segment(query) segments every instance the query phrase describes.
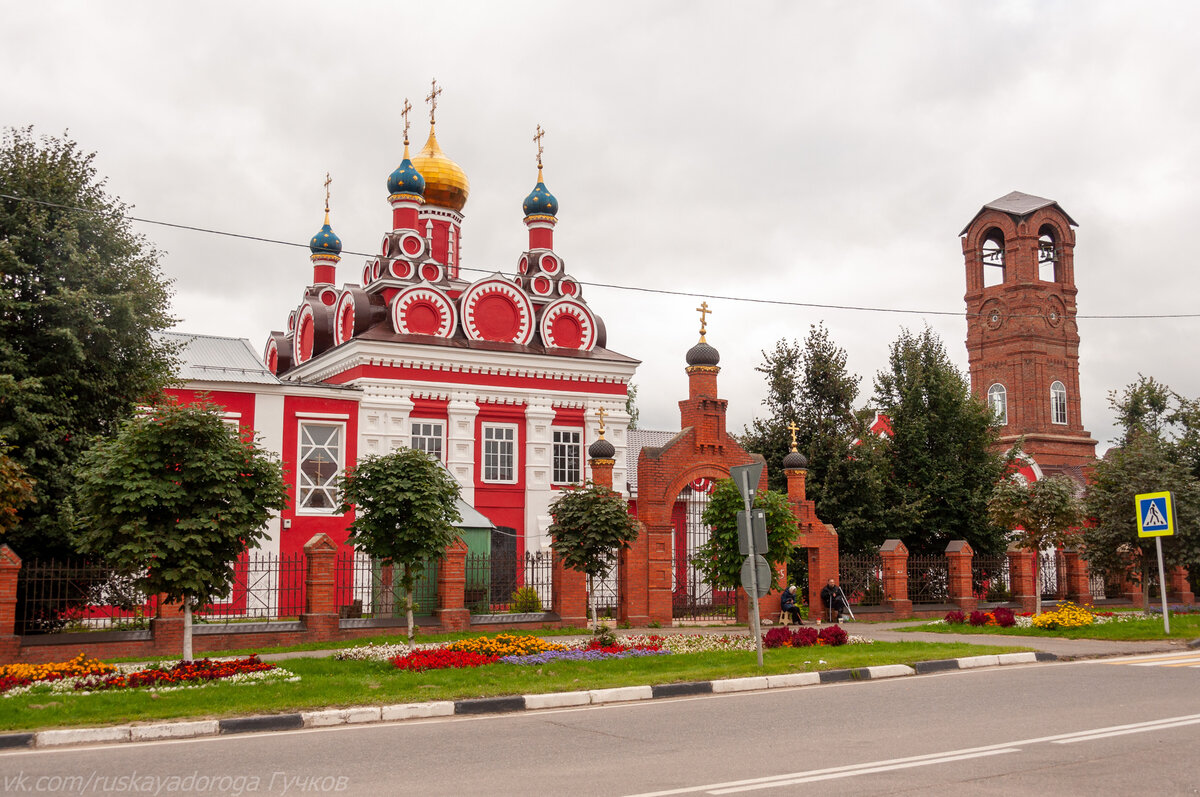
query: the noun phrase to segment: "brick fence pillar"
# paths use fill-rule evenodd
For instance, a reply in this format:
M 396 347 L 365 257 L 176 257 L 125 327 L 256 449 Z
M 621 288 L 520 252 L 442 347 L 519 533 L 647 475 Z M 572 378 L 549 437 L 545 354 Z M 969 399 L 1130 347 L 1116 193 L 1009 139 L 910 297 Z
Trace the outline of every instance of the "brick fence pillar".
M 907 594 L 908 562 L 908 550 L 901 540 L 890 539 L 885 541 L 880 551 L 882 561 L 885 603 L 890 606 L 896 618 L 911 615 L 912 603 Z
M 336 596 L 336 557 L 337 545 L 327 534 L 320 533 L 313 536 L 304 546 L 306 557 L 305 584 L 305 602 L 304 611 L 300 618 L 308 632 L 308 641 L 328 640 L 336 637 L 339 629 L 339 617 Z
M 1087 561 L 1083 559 L 1077 548 L 1065 548 L 1062 553 L 1066 574 L 1066 595 L 1067 599 L 1078 604 L 1092 603 L 1092 596 L 1090 584 L 1090 573 Z
M 565 626 L 586 627 L 589 618 L 586 574 L 566 567 L 559 556 L 555 555 L 553 560 L 552 611 L 558 615 L 561 623 Z
M 1144 609 L 1143 595 L 1141 585 L 1137 578 L 1137 570 L 1133 566 L 1117 575 L 1114 579 L 1118 595 L 1130 601 L 1134 608 Z
M 182 654 L 184 626 L 183 607 L 182 602 L 169 602 L 165 595 L 160 594 L 155 597 L 157 605 L 154 618 L 150 621 L 151 639 L 151 649 L 155 655 L 177 657 Z
M 467 545 L 459 538 L 445 549 L 445 554 L 440 566 L 438 578 L 438 607 L 435 612 L 443 631 L 453 631 L 464 630 L 470 627 L 470 613 L 465 604 L 466 565 Z
M 1037 598 L 1033 566 L 1033 554 L 1029 551 L 1019 547 L 1015 543 L 1010 545 L 1006 553 L 1009 561 L 1010 583 L 1010 588 L 1013 601 L 1019 604 L 1020 610 L 1024 612 L 1031 612 L 1035 610 Z
M 21 639 L 15 634 L 16 620 L 17 586 L 18 575 L 21 568 L 21 560 L 7 544 L 0 544 L 0 664 L 15 663 L 19 659 Z
M 1191 606 L 1194 602 L 1194 595 L 1190 586 L 1187 569 L 1181 566 L 1177 566 L 1166 572 L 1166 576 L 1168 584 L 1168 597 L 1178 603 Z
M 978 607 L 978 600 L 974 593 L 972 572 L 973 550 L 965 540 L 954 540 L 949 543 L 945 552 L 947 558 L 948 578 L 948 599 L 955 604 L 965 613 L 973 612 Z

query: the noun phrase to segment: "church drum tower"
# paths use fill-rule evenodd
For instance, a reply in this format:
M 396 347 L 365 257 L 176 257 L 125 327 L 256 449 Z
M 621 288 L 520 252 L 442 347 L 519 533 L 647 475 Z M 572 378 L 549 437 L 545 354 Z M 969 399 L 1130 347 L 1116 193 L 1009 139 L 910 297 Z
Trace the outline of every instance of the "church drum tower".
M 1094 460 L 1096 441 L 1082 426 L 1080 392 L 1073 251 L 1075 222 L 1054 200 L 1013 192 L 983 206 L 961 234 L 966 267 L 967 345 L 972 390 L 1001 418 L 1001 441 L 1006 448 L 1023 437 L 1023 450 L 1042 466 L 1083 466 Z

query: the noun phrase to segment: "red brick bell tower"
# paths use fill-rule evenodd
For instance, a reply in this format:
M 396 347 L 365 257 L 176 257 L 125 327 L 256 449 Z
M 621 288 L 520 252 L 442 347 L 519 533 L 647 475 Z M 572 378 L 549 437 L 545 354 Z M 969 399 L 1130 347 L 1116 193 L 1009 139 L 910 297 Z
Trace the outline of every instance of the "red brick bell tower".
M 1094 460 L 1096 441 L 1082 425 L 1078 362 L 1079 336 L 1077 329 L 1073 253 L 1076 222 L 1054 201 L 1014 191 L 984 206 L 961 233 L 966 266 L 967 346 L 972 390 L 1001 417 L 1001 441 L 1007 448 L 1024 436 L 1023 450 L 1042 465 L 1084 465 Z

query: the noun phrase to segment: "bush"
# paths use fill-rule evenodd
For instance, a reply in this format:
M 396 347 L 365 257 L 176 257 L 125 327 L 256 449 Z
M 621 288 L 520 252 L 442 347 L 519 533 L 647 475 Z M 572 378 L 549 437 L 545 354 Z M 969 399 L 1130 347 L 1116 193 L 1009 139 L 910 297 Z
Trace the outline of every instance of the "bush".
M 966 622 L 966 618 L 963 612 L 959 610 L 956 610 L 949 612 L 945 615 L 944 620 L 947 624 L 962 624 Z
M 832 646 L 838 646 L 846 644 L 849 638 L 847 633 L 838 625 L 824 627 L 818 634 L 821 644 Z
M 810 627 L 797 628 L 792 634 L 793 640 L 792 647 L 805 647 L 817 644 L 819 637 L 817 629 Z
M 973 626 L 987 626 L 990 618 L 988 613 L 976 610 L 971 612 L 969 619 L 969 623 Z
M 770 649 L 791 646 L 792 633 L 785 627 L 774 627 L 767 632 L 763 637 L 763 647 Z
M 1015 616 L 1012 610 L 1004 607 L 996 607 L 992 613 L 997 625 L 1005 628 L 1014 626 L 1016 622 Z
M 510 601 L 512 611 L 518 613 L 538 613 L 543 611 L 543 606 L 539 596 L 535 589 L 529 586 L 522 586 L 512 593 Z

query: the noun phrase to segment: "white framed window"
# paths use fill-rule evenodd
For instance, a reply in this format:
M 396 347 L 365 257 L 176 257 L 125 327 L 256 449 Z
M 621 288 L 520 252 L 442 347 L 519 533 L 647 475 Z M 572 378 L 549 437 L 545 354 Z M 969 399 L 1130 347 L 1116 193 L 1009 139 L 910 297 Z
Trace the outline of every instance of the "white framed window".
M 577 429 L 552 429 L 552 484 L 559 485 L 578 484 L 581 480 L 582 446 L 582 432 Z
M 1051 412 L 1051 419 L 1053 424 L 1067 424 L 1067 397 L 1065 386 L 1059 380 L 1052 383 L 1050 390 Z
M 987 395 L 989 408 L 997 419 L 1000 425 L 1007 425 L 1007 399 L 1005 387 L 1001 383 L 996 383 L 989 387 Z
M 304 514 L 333 514 L 338 506 L 337 493 L 337 480 L 342 471 L 343 453 L 344 425 L 336 423 L 321 423 L 300 421 L 299 434 L 297 480 L 297 512 Z
M 422 451 L 440 461 L 444 461 L 444 421 L 413 420 L 411 424 L 411 448 Z
M 483 482 L 515 483 L 517 470 L 516 444 L 517 438 L 517 427 L 513 424 L 484 424 L 482 428 L 483 436 Z

